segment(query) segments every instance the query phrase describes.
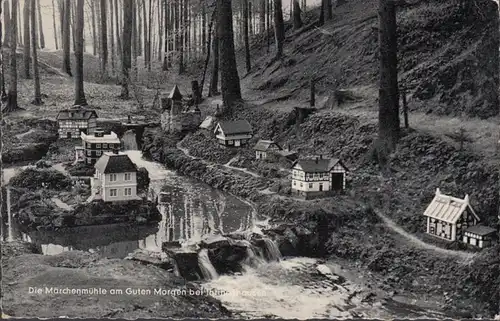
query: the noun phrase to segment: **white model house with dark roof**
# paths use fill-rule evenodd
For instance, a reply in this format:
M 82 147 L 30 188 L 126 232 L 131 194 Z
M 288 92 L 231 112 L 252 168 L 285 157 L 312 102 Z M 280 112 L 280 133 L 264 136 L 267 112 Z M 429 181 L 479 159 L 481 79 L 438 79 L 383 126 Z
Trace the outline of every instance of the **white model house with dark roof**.
M 445 240 L 452 241 L 459 241 L 476 246 L 482 247 L 488 245 L 494 235 L 496 230 L 486 226 L 478 225 L 480 219 L 471 206 L 469 200 L 468 194 L 462 199 L 442 194 L 438 188 L 432 201 L 428 206 L 423 214 L 427 220 L 427 233 Z
M 289 150 L 290 149 L 283 149 L 282 147 L 272 140 L 266 140 L 260 139 L 253 148 L 256 153 L 256 160 L 265 159 L 274 160 L 278 158 L 284 158 L 290 161 L 295 161 L 297 157 L 297 153 Z
M 107 152 L 96 162 L 95 167 L 96 171 L 91 181 L 92 193 L 92 199 L 97 200 L 101 199 L 106 202 L 113 202 L 135 200 L 141 199 L 137 194 L 137 167 L 128 156 L 115 150 L 114 152 Z
M 244 120 L 237 120 L 235 121 L 222 121 L 217 124 L 214 130 L 215 135 L 219 144 L 223 146 L 231 146 L 238 147 L 242 146 L 247 145 L 248 141 L 253 137 L 253 130 L 251 126 L 248 121 Z
M 92 109 L 88 109 L 80 106 L 76 106 L 66 109 L 60 110 L 56 118 L 58 123 L 58 130 L 59 138 L 80 138 L 81 133 L 89 134 L 93 134 L 96 128 L 96 120 L 98 117 L 96 111 Z
M 344 191 L 346 186 L 346 175 L 349 169 L 338 159 L 325 159 L 320 156 L 313 159 L 299 159 L 292 164 L 292 194 L 309 199 L 328 195 L 335 191 Z

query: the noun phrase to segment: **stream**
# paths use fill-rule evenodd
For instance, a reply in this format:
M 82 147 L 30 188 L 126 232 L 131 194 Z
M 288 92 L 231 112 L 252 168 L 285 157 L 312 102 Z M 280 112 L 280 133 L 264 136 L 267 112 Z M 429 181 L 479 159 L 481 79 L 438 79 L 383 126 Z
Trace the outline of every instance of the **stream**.
M 268 239 L 266 247 L 272 258 L 268 261 L 252 252 L 244 266 L 244 272 L 231 275 L 219 275 L 211 263 L 206 251 L 199 252 L 199 265 L 206 279 L 202 285 L 206 289 L 216 291 L 212 295 L 220 300 L 228 309 L 248 318 L 276 317 L 297 319 L 362 317 L 373 318 L 442 318 L 443 314 L 432 308 L 422 308 L 403 299 L 399 301 L 378 297 L 367 300 L 368 291 L 356 277 L 346 278 L 346 282 L 338 282 L 337 271 L 333 268 L 334 262 L 320 262 L 316 259 L 296 257 L 283 259 L 275 243 Z M 139 248 L 161 253 L 162 243 L 168 241 L 199 241 L 203 235 L 208 234 L 250 230 L 258 230 L 259 223 L 252 207 L 246 202 L 232 195 L 214 189 L 203 183 L 181 176 L 157 163 L 144 160 L 140 151 L 130 150 L 126 154 L 140 167 L 148 169 L 153 197 L 159 195 L 159 208 L 163 219 L 157 224 L 146 226 L 135 226 L 122 224 L 79 227 L 52 232 L 38 231 L 22 234 L 9 217 L 8 240 L 22 240 L 35 244 L 44 255 L 55 255 L 63 252 L 78 250 L 93 252 L 107 258 L 124 258 Z M 20 168 L 8 168 L 3 170 L 4 180 L 8 181 Z

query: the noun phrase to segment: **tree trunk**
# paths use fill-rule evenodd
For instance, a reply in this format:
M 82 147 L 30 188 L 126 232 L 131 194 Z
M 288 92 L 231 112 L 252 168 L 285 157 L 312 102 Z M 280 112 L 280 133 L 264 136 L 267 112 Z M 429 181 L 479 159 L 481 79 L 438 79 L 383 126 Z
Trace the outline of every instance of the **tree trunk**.
M 320 13 L 318 23 L 319 27 L 320 26 L 324 25 L 325 19 L 325 12 L 326 0 L 321 0 L 320 7 Z
M 38 30 L 40 42 L 40 48 L 43 49 L 45 48 L 45 41 L 43 29 L 43 22 L 41 13 L 41 9 L 40 0 L 38 0 L 36 6 L 38 14 Z
M 7 0 L 4 3 L 4 8 L 3 15 L 4 23 L 5 29 L 4 27 L 5 32 L 4 39 L 4 45 L 9 46 L 13 45 L 12 44 L 10 40 L 10 35 L 12 34 L 11 30 L 10 21 L 11 23 L 9 1 Z
M 73 38 L 73 51 L 76 52 L 77 41 L 76 32 L 76 2 L 74 1 L 72 1 L 71 10 L 70 9 L 71 14 L 70 19 L 71 23 L 71 27 Z
M 169 4 L 168 0 L 163 2 L 164 6 L 164 42 L 165 40 L 164 47 L 164 54 L 162 68 L 163 71 L 167 71 L 170 67 L 169 65 L 170 45 L 170 15 Z
M 24 4 L 23 15 L 23 31 L 24 35 L 23 36 L 24 40 L 23 49 L 23 74 L 24 78 L 29 79 L 31 78 L 30 71 L 31 50 L 30 45 L 30 1 L 25 0 Z M 36 8 L 31 8 L 34 9 Z
M 111 50 L 111 70 L 113 75 L 115 71 L 115 53 L 114 32 L 114 23 L 113 19 L 114 15 L 114 10 L 116 10 L 113 5 L 113 1 L 109 1 L 109 24 L 110 30 L 109 35 L 109 39 Z
M 271 21 L 271 1 L 274 1 L 272 0 L 266 0 L 267 5 L 267 9 L 266 28 L 267 48 L 267 53 L 271 52 L 270 51 L 270 45 Z
M 146 4 L 145 0 L 142 1 L 143 17 L 143 33 L 144 31 L 143 38 L 144 38 L 143 43 L 144 63 L 145 63 L 144 67 L 147 68 L 147 59 L 148 55 L 147 48 L 148 35 L 147 28 L 147 13 Z
M 63 19 L 63 69 L 68 75 L 72 76 L 71 70 L 70 49 L 70 44 L 71 40 L 70 33 L 70 24 L 71 4 L 71 0 L 64 0 Z
M 76 39 L 75 56 L 76 65 L 75 74 L 75 100 L 74 105 L 86 106 L 87 102 L 85 96 L 84 88 L 83 65 L 83 52 L 84 20 L 84 0 L 76 0 L 75 17 L 75 41 Z
M 202 4 L 202 14 L 201 33 L 202 53 L 203 54 L 207 53 L 207 50 L 210 51 L 210 46 L 205 46 L 206 43 L 207 45 L 207 36 L 206 23 L 207 17 L 206 8 L 206 4 L 204 1 Z
M 248 14 L 249 16 L 249 33 L 250 35 L 254 35 L 255 30 L 254 25 L 253 10 L 253 6 L 252 2 L 249 2 Z
M 201 81 L 200 92 L 200 96 L 204 95 L 203 94 L 204 85 L 205 81 L 206 73 L 208 66 L 210 58 L 211 46 L 211 36 L 213 24 L 216 16 L 216 10 L 214 10 L 209 24 L 208 31 L 208 39 L 206 45 L 206 58 L 204 68 L 203 76 Z
M 178 20 L 179 26 L 179 30 L 178 28 L 179 36 L 179 45 L 180 49 L 179 54 L 179 72 L 177 73 L 181 74 L 184 73 L 184 33 L 183 29 L 185 28 L 185 25 L 183 25 L 183 4 L 185 7 L 185 0 L 179 0 L 179 22 Z M 181 28 L 182 25 L 182 30 Z
M 236 63 L 233 30 L 233 25 L 231 0 L 217 0 L 217 17 L 218 15 L 217 25 L 220 44 L 220 60 L 224 62 L 221 66 L 221 88 L 224 110 L 230 113 L 234 104 L 241 100 L 241 95 L 240 82 Z
M 3 36 L 2 38 L 3 32 L 3 27 L 4 25 L 0 18 L 0 96 L 2 103 L 7 96 L 5 88 L 5 64 L 3 56 L 3 51 L 4 43 L 2 42 Z M 0 17 L 2 13 L 2 0 L 0 0 Z M 5 30 L 6 37 L 8 40 L 7 34 L 11 31 L 9 30 Z M 1 151 L 2 142 L 0 137 L 0 149 Z M 0 166 L 2 166 L 1 160 L 1 156 L 0 159 Z M 1 107 L 0 108 L 0 119 L 1 117 Z M 6 3 L 8 6 L 8 1 Z M 1 106 L 1 102 L 0 105 Z
M 284 23 L 283 19 L 282 4 L 282 0 L 274 0 L 274 23 L 275 35 L 276 49 L 276 53 L 275 58 L 280 59 L 283 55 L 283 45 L 285 37 Z
M 325 0 L 326 2 L 326 20 L 331 20 L 333 17 L 333 7 L 332 0 Z
M 345 4 L 347 1 L 345 0 L 337 0 L 336 5 L 336 7 L 338 7 Z
M 213 54 L 213 62 L 211 75 L 211 79 L 208 96 L 211 97 L 216 95 L 220 92 L 218 91 L 219 75 L 219 43 L 218 24 L 217 20 L 214 20 L 213 37 L 213 42 L 212 46 Z M 213 14 L 218 15 L 216 12 L 218 8 L 215 8 Z
M 123 25 L 123 42 L 122 65 L 122 84 L 121 99 L 129 99 L 129 73 L 131 66 L 131 45 L 132 27 L 129 23 L 125 23 L 132 21 L 133 17 L 133 0 L 124 0 L 123 11 L 124 24 Z
M 133 73 L 134 81 L 136 81 L 138 76 L 138 65 L 137 61 L 138 53 L 138 49 L 140 46 L 137 41 L 137 36 L 138 32 L 137 27 L 137 16 L 138 12 L 137 10 L 137 6 L 133 5 L 132 6 L 132 34 L 131 39 L 132 37 L 131 60 L 132 60 L 131 64 L 131 68 Z
M 257 0 L 260 1 L 259 20 L 259 31 L 261 34 L 265 32 L 266 30 L 266 4 L 267 0 Z
M 10 28 L 11 35 L 10 36 L 11 42 L 10 47 L 10 70 L 9 89 L 7 99 L 7 103 L 5 108 L 2 112 L 8 112 L 13 111 L 18 108 L 17 101 L 17 58 L 16 60 L 17 42 L 18 37 L 17 34 L 17 22 L 18 0 L 11 0 L 12 6 L 12 16 Z
M 92 32 L 93 46 L 93 55 L 96 56 L 97 54 L 97 50 L 98 46 L 97 44 L 96 25 L 96 15 L 95 4 L 95 0 L 90 0 L 91 6 Z
M 55 45 L 56 50 L 59 50 L 58 41 L 58 33 L 57 29 L 56 18 L 55 7 L 54 0 L 52 0 L 52 5 L 53 9 L 52 14 L 53 12 L 53 25 Z
M 163 27 L 165 11 L 165 6 L 163 6 L 163 3 L 166 3 L 166 0 L 158 0 L 158 11 L 159 9 L 158 24 L 159 35 L 158 44 L 158 61 L 160 61 L 161 62 L 163 46 L 164 40 L 163 41 L 164 33 L 164 27 Z
M 148 24 L 148 28 L 147 34 L 148 32 L 147 43 L 147 67 L 148 71 L 151 71 L 152 48 L 152 22 L 153 18 L 152 5 L 152 0 L 149 0 Z
M 143 26 L 141 9 L 142 7 L 142 1 L 137 0 L 137 2 L 133 2 L 137 4 L 137 9 L 136 13 L 138 20 L 138 34 L 137 32 L 138 38 L 138 55 L 141 56 L 143 55 L 142 39 L 143 35 Z
M 108 48 L 107 39 L 108 35 L 107 28 L 107 13 L 106 4 L 108 0 L 100 0 L 100 18 L 101 16 L 100 23 L 101 26 L 100 31 L 101 35 L 100 38 L 101 42 L 100 46 L 101 52 L 101 67 L 102 79 L 105 79 L 107 73 L 108 55 Z
M 22 16 L 20 9 L 20 3 L 18 2 L 16 2 L 17 10 L 16 9 L 17 14 L 16 18 L 18 19 L 17 26 L 18 28 L 18 32 L 17 32 L 19 39 L 18 38 L 19 44 L 20 45 L 24 44 L 23 43 L 23 35 L 20 31 L 19 29 L 21 28 L 22 24 L 22 19 L 21 14 Z
M 120 8 L 118 5 L 118 1 L 116 0 L 114 0 L 115 13 L 116 27 L 116 33 L 117 47 L 116 49 L 121 62 L 122 56 L 121 58 L 122 50 L 121 36 L 120 33 L 121 32 L 120 25 L 120 18 L 119 14 Z
M 249 5 L 248 0 L 243 0 L 243 10 L 244 16 L 243 20 L 244 26 L 244 35 L 245 51 L 245 55 L 246 69 L 247 73 L 249 73 L 251 69 L 250 53 L 249 36 Z
M 302 27 L 303 25 L 301 17 L 301 11 L 298 0 L 293 0 L 293 27 L 294 29 L 298 29 Z
M 399 106 L 399 98 L 397 72 L 397 26 L 395 5 L 393 1 L 383 0 L 379 0 L 379 66 L 380 70 L 379 105 L 379 156 L 382 152 L 381 158 L 394 150 L 399 139 L 400 131 Z
M 183 36 L 184 42 L 184 54 L 186 55 L 184 58 L 184 63 L 188 60 L 189 60 L 189 32 L 190 28 L 189 27 L 189 0 L 184 0 L 184 8 L 183 6 L 184 14 L 183 22 L 184 38 Z M 185 71 L 185 67 L 184 65 L 184 69 Z M 187 55 L 187 60 L 186 58 Z
M 36 0 L 31 0 L 31 33 L 32 49 L 33 65 L 34 87 L 34 99 L 32 103 L 37 106 L 42 104 L 41 92 L 40 85 L 40 81 L 38 65 L 37 54 L 37 32 L 36 27 L 37 29 L 36 22 Z

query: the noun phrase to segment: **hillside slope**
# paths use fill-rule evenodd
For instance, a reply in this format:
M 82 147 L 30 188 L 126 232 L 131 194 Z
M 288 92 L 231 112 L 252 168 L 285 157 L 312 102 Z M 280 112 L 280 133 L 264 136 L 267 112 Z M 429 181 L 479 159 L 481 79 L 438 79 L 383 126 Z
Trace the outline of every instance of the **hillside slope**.
M 399 9 L 397 18 L 398 22 L 399 76 L 400 84 L 408 89 L 410 109 L 441 115 L 490 117 L 498 114 L 499 60 L 498 54 L 499 42 L 498 6 L 493 0 L 474 0 L 467 12 L 460 7 L 459 0 L 440 1 L 436 0 L 422 0 L 419 4 Z M 319 94 L 329 96 L 334 88 L 362 89 L 369 108 L 375 108 L 376 89 L 378 78 L 378 21 L 376 0 L 352 0 L 335 9 L 333 20 L 321 28 L 314 28 L 305 32 L 291 30 L 291 25 L 287 24 L 287 34 L 284 59 L 273 64 L 268 63 L 275 47 L 271 44 L 271 54 L 267 54 L 267 43 L 260 34 L 256 38 L 252 49 L 253 69 L 244 79 L 251 88 L 275 92 L 292 93 L 295 98 L 305 102 L 308 98 L 309 82 L 312 76 L 318 79 L 317 90 Z M 305 20 L 309 23 L 317 19 L 317 10 L 313 10 Z

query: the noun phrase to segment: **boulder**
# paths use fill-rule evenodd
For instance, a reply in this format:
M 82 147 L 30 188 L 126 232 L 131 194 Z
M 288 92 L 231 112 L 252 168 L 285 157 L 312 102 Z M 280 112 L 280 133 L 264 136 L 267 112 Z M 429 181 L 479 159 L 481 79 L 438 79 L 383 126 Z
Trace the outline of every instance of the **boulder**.
M 200 245 L 201 248 L 206 248 L 211 249 L 228 246 L 230 245 L 230 242 L 228 238 L 221 235 L 208 235 L 201 240 Z
M 238 272 L 242 272 L 242 263 L 247 257 L 249 243 L 242 240 L 231 240 L 231 241 L 220 243 L 218 247 L 214 247 L 209 249 L 208 254 L 211 262 L 213 266 L 214 266 L 218 273 L 225 274 Z
M 198 254 L 196 250 L 188 248 L 167 248 L 166 254 L 174 260 L 178 272 L 180 276 L 189 281 L 201 280 L 203 275 L 199 266 L 198 259 Z
M 164 252 L 157 253 L 159 252 L 154 252 L 142 249 L 138 249 L 127 256 L 125 259 L 137 261 L 147 265 L 153 265 L 161 268 L 167 270 L 173 270 L 175 265 L 175 261 Z

